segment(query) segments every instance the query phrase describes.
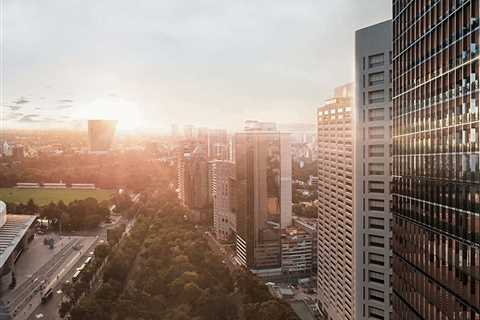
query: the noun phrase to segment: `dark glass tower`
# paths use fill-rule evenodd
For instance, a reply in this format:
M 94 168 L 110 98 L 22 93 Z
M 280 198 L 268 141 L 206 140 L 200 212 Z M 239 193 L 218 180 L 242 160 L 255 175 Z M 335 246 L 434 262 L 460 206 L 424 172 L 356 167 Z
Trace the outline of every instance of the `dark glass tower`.
M 480 320 L 480 197 L 479 138 L 479 0 L 393 0 L 394 29 L 393 52 L 393 210 L 394 221 L 393 236 L 393 302 L 395 319 L 443 319 Z

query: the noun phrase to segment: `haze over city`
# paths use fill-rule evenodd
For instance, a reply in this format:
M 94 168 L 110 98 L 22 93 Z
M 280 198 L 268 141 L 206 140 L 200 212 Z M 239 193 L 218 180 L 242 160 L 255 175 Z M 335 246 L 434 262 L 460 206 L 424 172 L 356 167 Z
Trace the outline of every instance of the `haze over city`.
M 126 1 L 122 0 L 84 1 L 33 0 L 7 1 L 2 2 L 4 12 L 2 22 L 5 47 L 4 75 L 6 79 L 3 104 L 7 106 L 4 116 L 8 121 L 8 128 L 50 128 L 79 127 L 78 120 L 95 117 L 120 118 L 120 129 L 166 130 L 173 123 L 199 125 L 224 128 L 241 128 L 243 120 L 251 118 L 284 122 L 312 123 L 315 108 L 330 96 L 329 83 L 348 83 L 353 75 L 353 61 L 350 54 L 353 48 L 353 35 L 351 31 L 388 18 L 392 5 L 385 0 L 287 1 L 220 1 L 212 0 L 190 1 Z
M 480 0 L 176 0 L 0 0 L 0 320 L 480 320 Z

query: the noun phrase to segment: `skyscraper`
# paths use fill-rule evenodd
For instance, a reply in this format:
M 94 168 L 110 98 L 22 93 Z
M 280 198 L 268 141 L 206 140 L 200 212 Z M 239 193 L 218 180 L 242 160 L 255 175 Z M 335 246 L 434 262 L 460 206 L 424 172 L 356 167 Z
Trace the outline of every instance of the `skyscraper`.
M 435 319 L 480 319 L 480 216 L 479 119 L 479 4 L 479 0 L 443 0 L 429 1 L 414 0 L 410 1 L 393 1 L 393 214 L 394 221 L 393 240 L 393 297 L 394 319 L 422 320 Z
M 289 135 L 275 131 L 250 131 L 236 134 L 235 141 L 235 172 L 236 182 L 235 186 L 236 198 L 237 225 L 236 244 L 236 254 L 239 262 L 254 271 L 261 272 L 274 269 L 281 271 L 281 255 L 280 230 L 292 225 L 292 191 L 291 183 L 292 167 Z
M 208 132 L 208 153 L 209 159 L 214 160 L 228 160 L 228 138 L 226 130 L 218 129 L 210 129 Z
M 326 314 L 328 319 L 339 320 L 350 320 L 355 319 L 355 301 L 354 228 L 355 224 L 353 213 L 353 150 L 352 121 L 353 85 L 349 84 L 336 89 L 334 98 L 326 101 L 325 105 L 318 109 L 317 127 L 318 135 L 318 171 L 319 183 L 318 187 L 319 201 L 318 226 L 318 263 L 317 286 L 320 309 Z
M 111 120 L 89 120 L 88 124 L 89 144 L 91 152 L 106 152 L 110 151 L 114 140 L 117 123 L 117 121 Z
M 214 160 L 209 163 L 211 172 L 211 192 L 213 199 L 213 224 L 216 237 L 221 240 L 229 240 L 236 230 L 235 199 L 234 187 L 235 167 L 234 163 L 229 161 Z
M 205 146 L 201 145 L 197 145 L 193 147 L 193 150 L 186 150 L 183 144 L 177 154 L 177 171 L 178 191 L 179 197 L 185 207 L 196 210 L 201 210 L 208 207 L 209 199 L 208 164 L 208 160 Z
M 391 291 L 391 224 L 392 216 L 390 207 L 391 197 L 390 191 L 391 135 L 391 64 L 389 60 L 392 44 L 392 21 L 390 20 L 357 31 L 355 39 L 355 101 L 354 116 L 355 136 L 354 200 L 356 264 L 356 319 L 391 319 L 391 305 L 390 301 Z

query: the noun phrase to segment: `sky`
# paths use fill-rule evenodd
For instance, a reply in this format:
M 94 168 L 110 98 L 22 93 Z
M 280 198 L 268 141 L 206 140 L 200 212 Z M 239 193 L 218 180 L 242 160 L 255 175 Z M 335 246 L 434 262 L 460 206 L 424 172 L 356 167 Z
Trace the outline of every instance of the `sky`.
M 4 51 L 2 67 L 4 119 L 7 128 L 53 128 L 81 126 L 83 120 L 90 118 L 114 118 L 120 120 L 120 128 L 127 130 L 159 130 L 169 128 L 172 123 L 232 129 L 240 128 L 246 118 L 283 123 L 315 123 L 315 108 L 332 95 L 335 86 L 353 81 L 354 30 L 391 18 L 391 0 L 105 0 L 1 0 Z

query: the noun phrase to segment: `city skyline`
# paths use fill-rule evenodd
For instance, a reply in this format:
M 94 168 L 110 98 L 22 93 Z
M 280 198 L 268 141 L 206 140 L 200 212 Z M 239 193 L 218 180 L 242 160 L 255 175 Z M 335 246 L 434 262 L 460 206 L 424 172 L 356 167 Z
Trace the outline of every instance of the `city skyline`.
M 90 7 L 77 3 L 69 4 L 51 0 L 40 4 L 30 1 L 4 3 L 3 35 L 5 43 L 4 64 L 5 89 L 3 96 L 5 128 L 45 128 L 82 127 L 79 121 L 91 118 L 118 118 L 120 131 L 137 130 L 168 129 L 171 123 L 188 124 L 222 128 L 240 128 L 246 118 L 284 122 L 312 122 L 315 110 L 329 95 L 328 82 L 347 83 L 353 80 L 353 60 L 349 58 L 355 41 L 351 31 L 388 18 L 391 4 L 383 1 L 359 1 L 343 0 L 327 5 L 324 1 L 272 2 L 267 1 L 241 4 L 229 2 L 202 1 L 193 5 L 186 1 L 173 3 L 144 1 L 134 8 L 123 2 L 92 3 Z M 336 65 L 338 72 L 331 72 L 330 65 Z M 332 26 L 337 30 L 335 34 L 330 33 Z M 122 113 L 115 112 L 121 105 Z M 337 20 L 338 15 L 348 19 Z

